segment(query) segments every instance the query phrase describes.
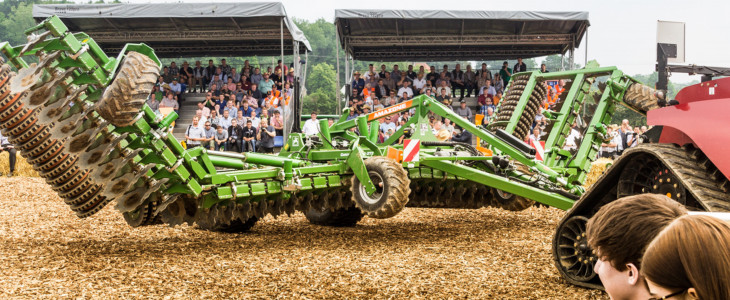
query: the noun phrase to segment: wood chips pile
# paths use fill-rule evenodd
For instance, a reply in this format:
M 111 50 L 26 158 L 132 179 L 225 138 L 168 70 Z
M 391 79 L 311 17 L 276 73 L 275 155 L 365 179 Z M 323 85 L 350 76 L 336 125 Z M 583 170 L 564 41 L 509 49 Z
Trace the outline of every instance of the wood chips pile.
M 602 292 L 568 285 L 559 276 L 553 264 L 550 248 L 554 227 L 564 212 L 551 208 L 531 208 L 522 212 L 509 212 L 491 208 L 475 210 L 417 209 L 407 208 L 394 218 L 383 220 L 365 219 L 355 228 L 333 228 L 310 225 L 302 214 L 275 219 L 267 217 L 246 234 L 226 234 L 203 231 L 187 226 L 172 228 L 162 225 L 134 229 L 129 227 L 111 204 L 98 214 L 87 219 L 79 220 L 40 178 L 13 177 L 0 180 L 0 298 L 186 298 L 190 299 L 207 298 L 349 298 L 369 299 L 374 298 L 584 299 L 606 299 Z

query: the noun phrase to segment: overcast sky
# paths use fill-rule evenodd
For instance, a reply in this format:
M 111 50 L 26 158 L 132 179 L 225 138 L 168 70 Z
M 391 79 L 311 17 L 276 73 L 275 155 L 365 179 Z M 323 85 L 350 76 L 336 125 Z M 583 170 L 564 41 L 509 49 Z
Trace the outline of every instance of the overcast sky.
M 588 30 L 588 60 L 596 59 L 603 66 L 615 65 L 629 74 L 647 74 L 653 72 L 656 58 L 656 20 L 686 22 L 686 63 L 691 64 L 730 67 L 730 35 L 727 31 L 730 26 L 730 0 L 695 1 L 655 0 L 615 0 L 611 1 L 573 0 L 566 0 L 456 1 L 428 0 L 385 1 L 373 0 L 345 1 L 325 0 L 283 0 L 288 15 L 312 21 L 322 18 L 333 22 L 335 9 L 378 9 L 465 10 L 519 10 L 542 11 L 588 11 L 591 25 Z M 585 56 L 585 37 L 576 54 L 576 62 L 583 64 Z M 699 80 L 698 76 L 685 76 L 677 74 L 670 79 L 679 83 L 695 79 Z M 158 1 L 122 0 L 131 3 L 167 2 L 182 2 L 180 1 Z M 185 2 L 246 2 L 221 0 L 211 1 L 198 0 Z

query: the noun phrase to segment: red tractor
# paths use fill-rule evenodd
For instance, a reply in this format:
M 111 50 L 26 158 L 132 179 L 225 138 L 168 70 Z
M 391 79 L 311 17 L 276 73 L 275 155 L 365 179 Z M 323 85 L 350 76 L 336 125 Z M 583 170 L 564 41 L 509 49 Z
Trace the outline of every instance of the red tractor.
M 667 58 L 676 53 L 676 46 L 669 44 L 658 44 L 658 62 L 659 80 L 657 84 L 659 108 L 647 112 L 647 123 L 654 127 L 646 132 L 646 142 L 625 151 L 567 213 L 559 223 L 553 241 L 553 253 L 555 263 L 560 272 L 570 283 L 591 288 L 602 288 L 600 281 L 593 268 L 597 258 L 586 242 L 585 233 L 586 222 L 604 205 L 621 197 L 644 193 L 663 194 L 683 204 L 691 211 L 730 212 L 730 159 L 726 155 L 730 148 L 730 116 L 730 77 L 712 80 L 713 76 L 730 76 L 730 69 L 710 67 L 667 65 Z M 701 83 L 684 88 L 670 101 L 662 100 L 666 94 L 669 72 L 703 75 Z

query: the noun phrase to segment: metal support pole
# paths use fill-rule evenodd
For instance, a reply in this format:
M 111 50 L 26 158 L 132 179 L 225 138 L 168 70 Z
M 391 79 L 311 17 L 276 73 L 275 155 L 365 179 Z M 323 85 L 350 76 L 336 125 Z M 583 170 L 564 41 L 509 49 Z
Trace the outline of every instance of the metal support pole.
M 281 58 L 282 66 L 281 68 L 282 76 L 280 76 L 280 83 L 283 89 L 283 86 L 284 78 L 286 75 L 284 72 L 285 63 L 284 60 L 284 18 L 281 18 L 280 27 L 280 32 Z
M 585 43 L 585 52 L 584 65 L 584 69 L 587 65 L 588 55 L 588 31 L 586 28 Z
M 341 105 L 342 100 L 341 97 L 340 91 L 341 87 L 340 82 L 340 64 L 339 51 L 339 47 L 335 47 L 336 55 L 336 92 L 337 110 L 337 114 L 340 114 L 342 112 Z M 335 41 L 336 39 L 336 46 L 339 46 L 339 35 L 336 29 Z
M 561 54 L 561 71 L 565 71 L 564 60 L 565 62 L 565 55 L 563 54 Z

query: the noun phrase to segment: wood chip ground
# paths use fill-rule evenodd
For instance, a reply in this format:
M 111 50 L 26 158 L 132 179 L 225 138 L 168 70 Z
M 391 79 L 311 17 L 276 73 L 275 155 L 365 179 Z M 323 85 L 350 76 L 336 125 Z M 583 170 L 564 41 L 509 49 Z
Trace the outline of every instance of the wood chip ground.
M 394 218 L 383 220 L 365 219 L 355 228 L 332 228 L 310 225 L 302 214 L 275 219 L 267 217 L 246 234 L 226 234 L 203 231 L 187 226 L 169 227 L 162 225 L 131 229 L 111 205 L 89 219 L 78 219 L 42 179 L 25 177 L 0 178 L 0 298 L 45 298 L 216 299 L 220 298 L 249 299 L 296 298 L 311 299 L 416 299 L 421 298 L 530 299 L 608 299 L 601 291 L 579 288 L 565 283 L 555 270 L 550 249 L 554 227 L 564 212 L 553 208 L 533 208 L 520 212 L 510 212 L 490 208 L 475 210 L 418 209 L 408 208 Z

